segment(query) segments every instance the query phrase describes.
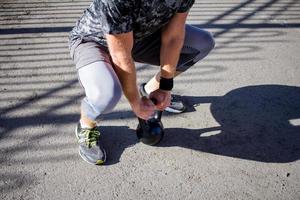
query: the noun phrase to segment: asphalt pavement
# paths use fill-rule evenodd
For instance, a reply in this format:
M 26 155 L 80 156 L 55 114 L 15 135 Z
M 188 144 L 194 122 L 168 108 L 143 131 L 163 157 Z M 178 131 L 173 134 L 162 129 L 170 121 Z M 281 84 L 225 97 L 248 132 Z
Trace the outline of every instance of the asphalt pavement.
M 177 115 L 164 113 L 162 121 L 165 127 L 165 139 L 155 148 L 138 142 L 135 132 L 138 122 L 124 96 L 112 113 L 102 116 L 99 123 L 108 156 L 107 164 L 103 166 L 90 165 L 83 161 L 78 154 L 78 147 L 74 131 L 79 115 L 80 101 L 84 94 L 78 82 L 74 65 L 70 58 L 68 48 L 68 33 L 90 2 L 86 0 L 0 0 L 0 199 L 54 199 L 58 200 L 73 199 L 107 199 L 134 200 L 161 199 L 165 200 L 248 199 L 291 200 L 300 199 L 300 24 L 300 2 L 296 0 L 245 0 L 203 1 L 197 0 L 190 12 L 188 23 L 213 32 L 217 45 L 210 55 L 176 79 L 174 93 L 179 94 L 188 107 L 187 112 Z M 137 63 L 138 83 L 146 82 L 159 68 Z

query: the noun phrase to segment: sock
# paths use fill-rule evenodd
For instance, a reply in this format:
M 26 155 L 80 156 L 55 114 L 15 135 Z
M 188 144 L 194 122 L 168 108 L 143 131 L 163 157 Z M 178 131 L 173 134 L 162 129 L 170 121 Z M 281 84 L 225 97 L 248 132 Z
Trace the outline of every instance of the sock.
M 80 119 L 80 124 L 82 128 L 87 129 L 91 129 L 94 127 L 91 127 L 85 123 L 81 120 Z
M 151 92 L 152 91 L 147 91 L 146 87 L 146 83 L 143 87 L 144 90 L 147 94 L 148 96 Z

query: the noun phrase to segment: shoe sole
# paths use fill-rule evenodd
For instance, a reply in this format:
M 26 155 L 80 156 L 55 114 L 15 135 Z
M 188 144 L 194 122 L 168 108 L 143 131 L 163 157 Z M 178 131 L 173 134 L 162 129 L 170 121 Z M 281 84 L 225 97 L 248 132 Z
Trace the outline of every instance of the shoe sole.
M 85 161 L 90 164 L 95 165 L 103 165 L 106 161 L 106 152 L 104 149 L 103 151 L 105 159 L 103 160 L 97 160 L 96 163 L 92 162 L 91 162 L 85 158 L 82 154 L 80 150 L 78 150 L 80 157 Z
M 182 110 L 179 110 L 173 109 L 169 107 L 165 108 L 165 111 L 172 113 L 182 113 L 187 109 Z
M 92 162 L 91 162 L 84 157 L 81 152 L 80 149 L 78 151 L 81 158 L 85 161 L 90 164 L 97 165 L 101 165 L 105 163 L 106 162 L 106 152 L 103 148 L 104 157 L 105 159 L 103 160 L 97 160 L 96 163 Z M 75 127 L 75 134 L 78 141 L 79 139 L 79 138 L 77 134 L 77 127 Z

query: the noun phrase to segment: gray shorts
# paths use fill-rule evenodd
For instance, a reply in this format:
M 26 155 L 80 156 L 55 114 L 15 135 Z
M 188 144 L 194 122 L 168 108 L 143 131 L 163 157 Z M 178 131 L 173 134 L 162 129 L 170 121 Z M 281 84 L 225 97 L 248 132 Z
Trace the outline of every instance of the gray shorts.
M 107 48 L 93 41 L 86 41 L 83 39 L 79 39 L 75 41 L 75 43 L 71 46 L 70 50 L 70 54 L 76 66 L 77 70 L 87 65 L 97 61 L 103 61 L 110 62 L 110 57 L 109 52 Z
M 182 49 L 177 67 L 177 71 L 183 72 L 200 60 L 205 57 L 214 46 L 214 41 L 211 34 L 204 30 L 190 25 L 186 25 L 185 41 Z M 74 42 L 70 49 L 70 53 L 73 60 L 75 64 L 77 69 L 81 69 L 80 68 L 97 61 L 102 61 L 111 63 L 111 58 L 109 54 L 108 48 L 97 43 L 93 41 L 83 39 L 79 39 Z M 161 30 L 159 30 L 142 41 L 135 44 L 132 51 L 132 54 L 134 61 L 159 66 L 160 64 L 160 57 L 161 35 Z

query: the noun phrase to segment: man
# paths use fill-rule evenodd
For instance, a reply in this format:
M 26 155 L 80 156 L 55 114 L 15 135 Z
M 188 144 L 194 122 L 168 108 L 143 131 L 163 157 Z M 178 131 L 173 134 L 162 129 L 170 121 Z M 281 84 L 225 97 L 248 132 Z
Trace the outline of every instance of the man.
M 214 41 L 210 33 L 200 29 L 185 24 L 189 9 L 193 6 L 194 0 L 95 0 L 84 13 L 70 33 L 70 45 L 71 55 L 78 71 L 79 80 L 85 91 L 86 96 L 81 102 L 81 117 L 77 127 L 76 133 L 79 143 L 79 151 L 82 158 L 92 164 L 103 164 L 106 159 L 106 153 L 100 141 L 100 133 L 96 126 L 95 119 L 101 114 L 111 112 L 120 99 L 122 91 L 128 100 L 131 107 L 136 116 L 147 120 L 156 109 L 181 113 L 184 109 L 184 104 L 171 98 L 171 90 L 173 86 L 173 78 L 186 70 L 207 55 L 214 46 Z M 134 61 L 161 66 L 159 72 L 146 84 L 142 85 L 139 92 L 136 81 L 136 71 Z M 148 99 L 154 97 L 157 101 L 156 106 Z M 141 97 L 141 94 L 147 94 L 149 98 Z

